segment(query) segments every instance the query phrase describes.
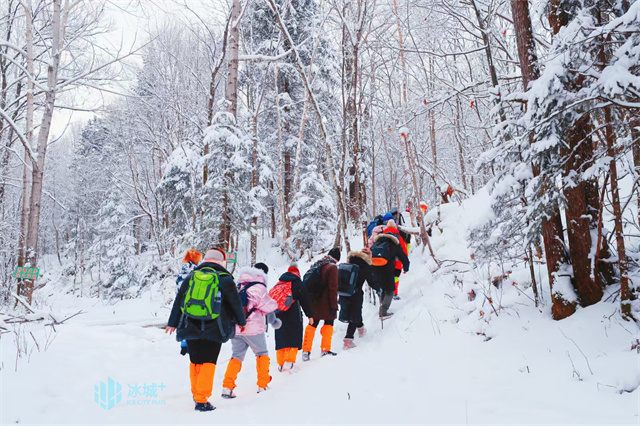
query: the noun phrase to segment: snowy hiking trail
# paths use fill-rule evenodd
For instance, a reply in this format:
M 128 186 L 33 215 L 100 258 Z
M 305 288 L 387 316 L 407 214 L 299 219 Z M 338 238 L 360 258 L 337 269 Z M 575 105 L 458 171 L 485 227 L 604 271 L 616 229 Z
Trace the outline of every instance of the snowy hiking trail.
M 346 325 L 338 323 L 333 338 L 338 357 L 320 358 L 316 340 L 310 363 L 297 362 L 300 370 L 297 374 L 279 373 L 272 355 L 271 371 L 273 380 L 267 393 L 256 395 L 255 359 L 248 354 L 238 379 L 237 399 L 223 401 L 220 396 L 223 374 L 230 356 L 230 343 L 223 346 L 216 372 L 212 402 L 218 409 L 211 413 L 194 413 L 189 391 L 188 358 L 178 355 L 178 343 L 160 329 L 118 323 L 127 318 L 139 321 L 165 317 L 169 309 L 153 307 L 151 300 L 128 301 L 110 307 L 92 302 L 93 307 L 82 307 L 88 312 L 64 327 L 46 353 L 34 354 L 29 364 L 22 363 L 17 373 L 13 373 L 13 362 L 3 357 L 2 400 L 2 423 L 21 423 L 96 424 L 100 423 L 197 424 L 269 424 L 342 423 L 373 424 L 417 423 L 432 424 L 524 424 L 541 423 L 638 424 L 638 393 L 619 395 L 613 392 L 598 391 L 593 379 L 582 382 L 571 378 L 572 369 L 565 352 L 570 351 L 574 362 L 582 374 L 589 375 L 584 360 L 571 342 L 560 336 L 558 324 L 546 319 L 528 323 L 525 313 L 520 320 L 510 319 L 500 324 L 500 337 L 486 342 L 480 337 L 472 337 L 437 316 L 446 314 L 436 306 L 443 298 L 442 287 L 433 282 L 426 266 L 415 263 L 415 267 L 401 282 L 402 300 L 391 305 L 396 314 L 381 331 L 374 306 L 365 302 L 365 320 L 369 334 L 361 339 L 356 338 L 357 348 L 347 351 L 340 350 Z M 591 326 L 588 319 L 599 315 L 581 315 L 560 324 L 565 334 L 573 337 L 590 358 L 591 369 L 614 368 L 617 360 L 593 355 L 587 336 L 580 336 L 581 329 Z M 167 388 L 158 394 L 167 404 L 162 406 L 126 406 L 128 384 L 135 383 L 163 383 Z M 94 385 L 111 377 L 123 385 L 123 401 L 107 412 L 94 402 Z M 107 325 L 114 312 L 118 319 L 114 325 Z M 273 354 L 273 332 L 267 338 Z M 622 360 L 620 367 L 629 367 L 628 360 Z M 531 326 L 526 332 L 520 328 L 527 323 Z M 619 332 L 612 327 L 610 334 Z
M 269 392 L 257 395 L 255 359 L 249 351 L 237 380 L 236 400 L 223 400 L 220 396 L 223 377 L 231 352 L 231 344 L 223 345 L 216 371 L 211 401 L 218 409 L 211 413 L 194 413 L 190 390 L 187 357 L 179 356 L 179 343 L 155 326 L 166 323 L 175 288 L 172 278 L 137 299 L 106 305 L 94 298 L 77 298 L 57 288 L 42 296 L 65 317 L 81 309 L 85 311 L 58 328 L 58 334 L 45 352 L 33 351 L 29 363 L 22 357 L 15 373 L 16 357 L 14 336 L 6 333 L 0 341 L 1 356 L 0 422 L 27 424 L 510 424 L 639 424 L 639 391 L 617 393 L 635 389 L 640 382 L 640 356 L 630 345 L 639 337 L 637 327 L 620 320 L 616 304 L 603 302 L 585 309 L 560 322 L 552 321 L 547 304 L 538 311 L 531 302 L 531 290 L 507 286 L 493 296 L 506 306 L 496 317 L 479 294 L 494 288 L 475 287 L 479 295 L 474 303 L 467 300 L 467 292 L 481 277 L 470 274 L 464 234 L 472 219 L 464 218 L 465 210 L 450 205 L 442 209 L 442 234 L 435 232 L 432 242 L 439 258 L 457 261 L 432 274 L 420 247 L 412 248 L 410 273 L 401 276 L 400 301 L 394 301 L 390 310 L 396 314 L 381 327 L 377 317 L 378 307 L 369 303 L 365 295 L 364 319 L 368 334 L 354 340 L 358 347 L 344 352 L 341 344 L 347 325 L 336 321 L 332 345 L 339 356 L 320 358 L 318 330 L 310 362 L 302 362 L 299 354 L 296 374 L 277 372 L 273 330 L 268 331 L 272 381 Z M 94 387 L 110 377 L 122 385 L 122 401 L 107 411 L 94 402 Z M 127 405 L 146 398 L 129 396 L 129 385 L 164 384 L 157 397 L 164 405 Z M 271 269 L 268 286 L 273 286 L 288 262 L 265 242 L 260 242 Z M 484 212 L 481 198 L 465 209 L 479 216 Z M 512 278 L 523 283 L 528 272 L 514 270 Z M 45 338 L 34 329 L 42 347 Z M 300 263 L 302 271 L 310 265 Z

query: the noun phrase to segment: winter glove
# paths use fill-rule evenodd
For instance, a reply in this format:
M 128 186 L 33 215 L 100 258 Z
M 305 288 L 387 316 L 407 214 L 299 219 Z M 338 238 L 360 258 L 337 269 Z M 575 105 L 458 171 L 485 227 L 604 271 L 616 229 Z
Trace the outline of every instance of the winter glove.
M 184 355 L 188 354 L 188 347 L 186 346 L 185 346 L 181 347 L 181 349 L 180 354 L 184 356 Z
M 266 315 L 267 322 L 276 330 L 279 329 L 282 325 L 282 321 L 278 318 L 276 316 L 274 312 L 272 312 Z

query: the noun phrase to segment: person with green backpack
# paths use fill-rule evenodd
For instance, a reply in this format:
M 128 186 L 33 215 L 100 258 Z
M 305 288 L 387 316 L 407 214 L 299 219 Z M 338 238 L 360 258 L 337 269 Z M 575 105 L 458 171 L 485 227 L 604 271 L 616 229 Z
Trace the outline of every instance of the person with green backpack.
M 234 337 L 236 323 L 242 330 L 246 323 L 244 310 L 232 275 L 225 268 L 225 251 L 215 248 L 207 251 L 202 261 L 183 281 L 174 302 L 165 332 L 170 334 L 176 331 L 177 341 L 186 340 L 190 359 L 190 374 L 191 388 L 196 411 L 210 411 L 216 409 L 208 400 L 212 393 L 213 381 L 216 365 L 222 344 Z

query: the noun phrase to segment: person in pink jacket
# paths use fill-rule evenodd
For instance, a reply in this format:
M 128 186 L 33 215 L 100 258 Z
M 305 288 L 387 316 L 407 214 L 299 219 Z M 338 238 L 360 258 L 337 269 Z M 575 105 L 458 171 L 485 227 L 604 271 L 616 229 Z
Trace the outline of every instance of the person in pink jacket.
M 264 263 L 260 263 L 251 268 L 241 268 L 238 283 L 238 291 L 244 306 L 247 321 L 245 326 L 236 326 L 236 335 L 231 339 L 232 347 L 232 357 L 228 364 L 223 383 L 222 398 L 236 398 L 235 392 L 237 376 L 241 369 L 247 351 L 250 347 L 256 356 L 258 393 L 268 389 L 267 385 L 271 380 L 269 373 L 270 357 L 269 359 L 266 338 L 266 324 L 267 320 L 275 329 L 279 329 L 282 323 L 275 315 L 275 311 L 278 307 L 277 302 L 270 297 L 266 287 L 268 268 Z
M 382 224 L 384 225 L 379 225 L 373 228 L 371 236 L 368 240 L 368 248 L 371 249 L 374 243 L 375 239 L 376 236 L 384 231 L 386 227 L 386 225 Z

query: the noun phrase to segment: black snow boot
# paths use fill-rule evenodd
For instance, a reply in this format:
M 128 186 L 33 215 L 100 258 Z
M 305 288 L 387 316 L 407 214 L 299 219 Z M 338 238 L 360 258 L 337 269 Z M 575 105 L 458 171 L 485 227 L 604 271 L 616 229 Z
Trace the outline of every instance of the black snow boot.
M 327 355 L 336 356 L 337 354 L 337 353 L 330 351 L 322 351 L 321 356 L 323 357 Z
M 210 402 L 205 402 L 207 403 L 196 403 L 195 406 L 195 410 L 198 411 L 204 412 L 208 411 L 212 411 L 216 409 Z

